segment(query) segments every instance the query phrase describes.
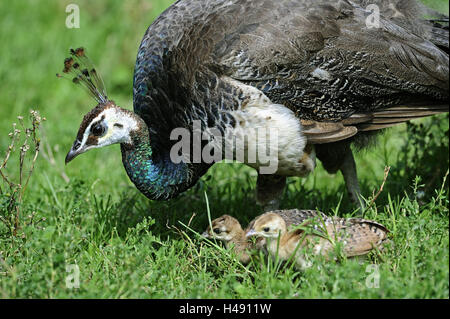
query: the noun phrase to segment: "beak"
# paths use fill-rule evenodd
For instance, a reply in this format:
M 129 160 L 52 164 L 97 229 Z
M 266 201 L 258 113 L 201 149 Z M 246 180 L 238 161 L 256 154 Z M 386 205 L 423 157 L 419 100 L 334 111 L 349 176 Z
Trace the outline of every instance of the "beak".
M 81 142 L 77 140 L 76 140 L 73 145 L 71 149 L 67 154 L 65 160 L 65 164 L 67 164 L 77 156 L 85 151 L 83 147 L 81 147 Z
M 209 233 L 205 231 L 205 232 L 202 233 L 202 237 L 209 238 L 210 238 L 210 237 Z
M 251 237 L 259 234 L 253 229 L 252 229 L 250 230 L 246 233 L 246 237 Z

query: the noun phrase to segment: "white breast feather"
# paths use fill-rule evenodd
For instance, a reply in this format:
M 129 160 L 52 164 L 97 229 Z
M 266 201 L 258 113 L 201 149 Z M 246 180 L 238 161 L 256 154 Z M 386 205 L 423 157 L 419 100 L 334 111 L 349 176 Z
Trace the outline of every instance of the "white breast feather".
M 225 80 L 241 89 L 246 96 L 250 96 L 250 102 L 240 109 L 231 112 L 236 121 L 236 125 L 233 129 L 233 134 L 240 143 L 235 143 L 239 147 L 243 147 L 243 150 L 237 149 L 236 152 L 243 151 L 244 154 L 258 154 L 256 150 L 260 146 L 270 145 L 272 151 L 277 154 L 278 167 L 275 173 L 279 175 L 296 176 L 306 176 L 310 171 L 305 172 L 305 165 L 300 162 L 302 158 L 306 144 L 306 138 L 302 132 L 302 127 L 300 121 L 291 110 L 280 104 L 272 103 L 268 97 L 259 90 L 251 86 L 246 85 L 227 77 Z M 256 163 L 249 160 L 247 155 L 243 161 L 248 165 L 257 169 L 266 164 L 257 156 Z M 274 132 L 278 136 L 276 145 L 270 143 L 270 135 L 258 134 L 258 132 Z

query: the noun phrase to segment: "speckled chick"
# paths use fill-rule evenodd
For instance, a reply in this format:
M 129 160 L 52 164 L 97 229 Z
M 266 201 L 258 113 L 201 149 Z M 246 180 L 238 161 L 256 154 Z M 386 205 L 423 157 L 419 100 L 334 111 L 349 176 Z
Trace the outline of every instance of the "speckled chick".
M 237 219 L 229 215 L 225 214 L 215 219 L 211 222 L 212 228 L 209 225 L 206 230 L 202 235 L 207 238 L 214 238 L 225 243 L 226 247 L 230 249 L 235 249 L 237 255 L 240 255 L 240 261 L 246 265 L 250 259 L 249 250 L 256 249 L 261 250 L 267 253 L 265 249 L 266 242 L 264 237 L 259 237 L 254 241 L 247 239 L 245 235 L 253 226 L 255 222 L 261 215 L 253 219 L 244 230 Z M 319 211 L 311 210 L 306 210 L 293 209 L 289 210 L 278 210 L 272 212 L 276 213 L 284 219 L 287 226 L 294 225 L 298 225 L 309 219 L 320 216 L 323 218 L 327 218 L 327 216 Z
M 289 227 L 292 225 L 299 225 L 303 223 L 308 220 L 315 218 L 319 218 L 319 216 L 324 219 L 328 218 L 328 216 L 319 211 L 315 210 L 299 209 L 291 209 L 287 210 L 274 210 L 270 213 L 274 213 L 282 217 L 285 222 L 287 227 Z M 258 237 L 258 239 L 255 243 L 257 249 L 265 251 L 266 242 L 264 237 Z M 247 234 L 254 226 L 256 220 L 257 220 L 265 214 L 258 216 L 251 221 L 245 230 Z
M 246 234 L 247 237 L 253 236 L 264 237 L 266 240 L 266 247 L 270 254 L 274 257 L 278 256 L 281 260 L 288 260 L 295 252 L 295 260 L 296 266 L 300 269 L 304 269 L 311 266 L 310 255 L 322 255 L 327 257 L 334 248 L 337 242 L 342 244 L 342 252 L 348 257 L 364 255 L 383 244 L 386 240 L 388 231 L 384 226 L 376 222 L 359 218 L 352 218 L 348 219 L 333 217 L 325 217 L 317 215 L 300 223 L 301 228 L 289 230 L 286 221 L 278 214 L 274 212 L 270 212 L 263 215 L 256 219 L 252 227 Z
M 215 219 L 211 222 L 211 226 L 208 226 L 206 230 L 202 235 L 207 238 L 214 238 L 221 241 L 225 243 L 226 247 L 229 249 L 233 249 L 239 257 L 240 262 L 244 264 L 248 264 L 250 260 L 248 249 L 252 247 L 251 243 L 247 239 L 245 235 L 246 233 L 242 228 L 241 224 L 237 219 L 229 215 L 223 215 L 220 217 Z

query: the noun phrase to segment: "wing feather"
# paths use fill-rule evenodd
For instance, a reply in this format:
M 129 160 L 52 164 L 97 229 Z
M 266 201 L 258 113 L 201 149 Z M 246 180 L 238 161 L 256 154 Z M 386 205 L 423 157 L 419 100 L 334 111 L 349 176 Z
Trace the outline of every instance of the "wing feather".
M 411 107 L 398 106 L 369 113 L 356 113 L 348 118 L 338 122 L 322 122 L 307 120 L 302 120 L 303 132 L 307 138 L 309 144 L 320 144 L 334 142 L 346 139 L 355 135 L 359 132 L 379 130 L 391 127 L 411 120 L 443 113 L 449 111 L 449 105 L 436 106 L 424 107 L 419 106 Z
M 312 143 L 327 143 L 352 137 L 360 131 L 379 129 L 415 118 L 441 112 L 432 105 L 447 105 L 444 111 L 448 112 L 449 72 L 447 17 L 434 15 L 441 20 L 425 20 L 430 12 L 416 0 L 296 0 L 282 1 L 259 0 L 180 0 L 167 9 L 148 29 L 141 43 L 136 64 L 134 82 L 134 109 L 162 141 L 174 127 L 185 127 L 197 118 L 215 123 L 225 120 L 220 115 L 243 105 L 239 95 L 219 79 L 229 77 L 260 89 L 273 103 L 282 104 L 294 111 L 298 118 L 316 122 L 305 125 L 305 134 Z M 366 22 L 371 12 L 367 9 L 369 4 L 376 4 L 380 9 L 380 28 L 369 28 Z M 399 105 L 406 108 L 394 110 Z

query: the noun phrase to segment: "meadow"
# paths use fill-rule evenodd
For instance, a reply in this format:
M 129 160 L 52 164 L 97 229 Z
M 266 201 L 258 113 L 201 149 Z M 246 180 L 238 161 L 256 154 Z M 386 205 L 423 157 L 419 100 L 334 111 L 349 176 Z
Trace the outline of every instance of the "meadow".
M 373 253 L 365 260 L 340 259 L 336 262 L 316 261 L 321 269 L 313 268 L 301 273 L 288 266 L 257 258 L 247 268 L 218 243 L 203 241 L 199 235 L 208 225 L 208 215 L 214 218 L 226 213 L 236 217 L 244 224 L 262 212 L 253 199 L 257 172 L 241 164 L 217 164 L 191 189 L 177 198 L 167 202 L 148 201 L 130 182 L 123 168 L 118 145 L 85 153 L 65 167 L 64 158 L 72 144 L 82 117 L 96 104 L 88 95 L 68 81 L 54 76 L 61 71 L 69 48 L 84 46 L 103 77 L 109 94 L 120 106 L 132 109 L 132 78 L 138 45 L 147 27 L 172 1 L 165 0 L 101 1 L 77 1 L 81 17 L 79 30 L 66 28 L 66 6 L 73 1 L 41 1 L 0 1 L 0 167 L 8 151 L 13 123 L 29 125 L 30 110 L 37 110 L 45 119 L 37 133 L 40 149 L 31 178 L 16 208 L 7 207 L 13 195 L 8 185 L 0 178 L 0 298 L 449 298 L 449 185 L 447 176 L 449 167 L 449 114 L 418 120 L 389 129 L 379 137 L 376 144 L 355 154 L 363 196 L 373 203 L 365 213 L 365 218 L 377 220 L 391 230 L 392 247 L 385 251 Z M 290 178 L 281 202 L 282 208 L 299 208 L 318 209 L 329 215 L 349 217 L 354 215 L 341 174 L 329 175 L 320 165 L 309 178 Z M 7 166 L 1 170 L 10 180 L 20 184 L 20 174 L 27 176 L 34 153 L 33 143 L 25 155 L 25 169 L 20 173 L 20 143 L 12 150 Z M 426 4 L 448 14 L 448 0 L 426 0 Z M 79 270 L 79 287 L 71 286 L 74 269 Z M 390 171 L 379 194 L 387 165 Z

